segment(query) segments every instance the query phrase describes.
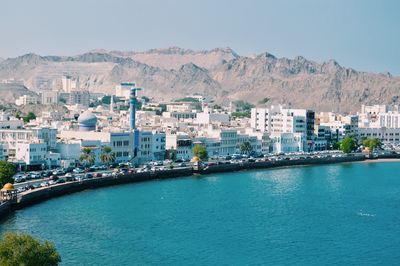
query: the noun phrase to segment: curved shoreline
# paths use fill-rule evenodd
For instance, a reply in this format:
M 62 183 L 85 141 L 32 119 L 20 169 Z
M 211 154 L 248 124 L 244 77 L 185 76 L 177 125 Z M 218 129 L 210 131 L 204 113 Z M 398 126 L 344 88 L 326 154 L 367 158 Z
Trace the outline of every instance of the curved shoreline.
M 217 173 L 241 171 L 241 170 L 264 169 L 284 167 L 307 166 L 326 164 L 333 164 L 351 162 L 377 162 L 400 161 L 400 156 L 383 156 L 378 159 L 370 160 L 361 155 L 357 156 L 352 156 L 321 158 L 317 158 L 293 160 L 272 161 L 262 162 L 215 165 L 200 171 L 196 171 L 191 168 L 176 169 L 154 172 L 138 173 L 113 177 L 96 178 L 83 181 L 74 181 L 33 190 L 21 193 L 16 203 L 6 202 L 0 205 L 0 222 L 8 218 L 8 215 L 14 211 L 52 198 L 85 190 L 122 184 L 133 183 L 161 179 L 180 178 L 178 177 L 192 176 L 196 174 L 205 175 Z

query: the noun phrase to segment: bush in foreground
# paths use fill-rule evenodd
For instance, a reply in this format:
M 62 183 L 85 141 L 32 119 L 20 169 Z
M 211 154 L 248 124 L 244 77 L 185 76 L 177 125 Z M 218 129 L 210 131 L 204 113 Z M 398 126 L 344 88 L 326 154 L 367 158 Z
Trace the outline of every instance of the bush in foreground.
M 21 265 L 28 266 L 52 266 L 57 265 L 61 262 L 61 258 L 59 254 L 56 250 L 53 244 L 47 241 L 42 243 L 28 234 L 16 233 L 5 233 L 0 241 L 0 265 L 5 266 L 17 266 Z

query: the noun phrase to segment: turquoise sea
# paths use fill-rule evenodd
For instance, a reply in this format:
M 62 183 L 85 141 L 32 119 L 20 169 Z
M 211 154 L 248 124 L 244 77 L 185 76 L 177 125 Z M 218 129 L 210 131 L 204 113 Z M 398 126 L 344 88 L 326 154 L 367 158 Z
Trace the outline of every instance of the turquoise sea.
M 28 232 L 40 238 L 53 241 L 63 257 L 62 265 L 400 265 L 400 162 L 356 163 L 249 171 L 130 184 L 86 191 L 50 200 L 16 212 L 0 225 L 0 231 L 13 230 Z

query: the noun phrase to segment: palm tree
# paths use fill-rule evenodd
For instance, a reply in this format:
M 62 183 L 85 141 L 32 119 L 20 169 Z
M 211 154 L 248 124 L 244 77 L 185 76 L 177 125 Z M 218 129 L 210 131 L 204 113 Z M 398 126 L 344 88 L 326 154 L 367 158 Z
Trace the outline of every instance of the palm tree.
M 95 161 L 94 155 L 92 153 L 92 149 L 87 147 L 86 147 L 82 149 L 81 154 L 79 158 L 79 160 L 87 166 L 93 165 Z
M 115 154 L 112 152 L 112 148 L 108 146 L 104 146 L 102 150 L 102 154 L 100 156 L 100 160 L 104 163 L 108 165 L 109 163 L 114 161 L 115 159 Z
M 240 151 L 243 153 L 248 154 L 252 152 L 253 150 L 252 146 L 251 146 L 250 142 L 247 141 L 243 142 L 240 146 Z

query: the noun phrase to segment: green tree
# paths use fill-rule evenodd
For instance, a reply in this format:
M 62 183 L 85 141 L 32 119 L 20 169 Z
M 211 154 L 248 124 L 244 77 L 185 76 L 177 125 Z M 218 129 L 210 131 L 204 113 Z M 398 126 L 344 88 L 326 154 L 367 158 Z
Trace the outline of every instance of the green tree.
M 5 266 L 17 266 L 21 265 L 26 266 L 49 266 L 58 265 L 61 261 L 61 257 L 53 244 L 47 241 L 42 243 L 31 236 L 27 234 L 15 233 L 5 233 L 0 241 L 0 265 Z
M 371 153 L 374 149 L 381 147 L 382 144 L 380 140 L 376 138 L 362 138 L 361 141 L 361 143 L 363 146 L 368 148 Z
M 340 148 L 343 152 L 348 154 L 349 153 L 353 151 L 357 146 L 356 141 L 351 137 L 347 137 L 343 139 L 343 140 L 340 144 Z
M 270 98 L 266 97 L 264 98 L 257 103 L 261 104 L 265 104 L 269 102 L 270 100 Z
M 253 147 L 252 147 L 250 142 L 247 141 L 243 142 L 240 146 L 240 151 L 243 153 L 248 154 L 252 152 L 253 151 Z
M 233 104 L 234 104 L 236 108 L 236 112 L 248 112 L 252 110 L 250 109 L 254 107 L 254 105 L 253 104 L 246 102 L 242 100 L 237 100 L 239 101 L 234 101 Z
M 176 150 L 172 148 L 173 149 L 167 149 L 165 154 L 165 158 L 171 160 L 175 161 L 177 156 L 176 155 Z
M 24 122 L 27 123 L 34 119 L 36 119 L 36 115 L 32 112 L 29 112 L 23 119 Z
M 81 154 L 79 158 L 80 162 L 82 162 L 84 165 L 89 166 L 94 164 L 95 160 L 93 153 L 91 148 L 88 148 L 86 147 L 82 149 Z
M 0 161 L 0 184 L 2 188 L 6 183 L 13 183 L 14 181 L 12 177 L 16 174 L 16 166 L 13 164 L 9 162 L 5 161 Z
M 198 157 L 202 160 L 206 160 L 208 158 L 208 154 L 206 149 L 203 145 L 197 144 L 193 147 L 193 155 Z
M 112 148 L 109 146 L 104 146 L 102 150 L 102 152 L 100 156 L 100 160 L 104 163 L 108 165 L 109 163 L 114 161 L 115 160 L 115 156 L 113 152 L 112 153 Z
M 335 150 L 341 149 L 340 148 L 340 142 L 334 142 L 332 145 L 332 149 Z

